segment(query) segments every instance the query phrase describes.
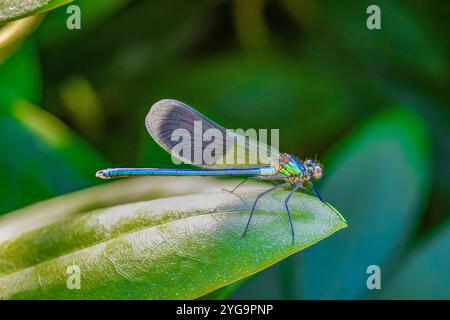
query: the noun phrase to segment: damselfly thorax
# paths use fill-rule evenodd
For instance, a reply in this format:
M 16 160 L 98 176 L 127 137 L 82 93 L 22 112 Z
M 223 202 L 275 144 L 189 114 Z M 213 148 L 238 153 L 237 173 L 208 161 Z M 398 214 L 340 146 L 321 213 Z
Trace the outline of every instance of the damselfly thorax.
M 280 176 L 281 180 L 287 180 L 295 184 L 308 182 L 311 178 L 320 179 L 323 173 L 323 169 L 321 165 L 309 159 L 305 160 L 303 163 L 299 161 L 293 156 L 284 152 L 280 157 L 278 161 L 274 161 L 272 164 L 276 171 L 276 175 Z

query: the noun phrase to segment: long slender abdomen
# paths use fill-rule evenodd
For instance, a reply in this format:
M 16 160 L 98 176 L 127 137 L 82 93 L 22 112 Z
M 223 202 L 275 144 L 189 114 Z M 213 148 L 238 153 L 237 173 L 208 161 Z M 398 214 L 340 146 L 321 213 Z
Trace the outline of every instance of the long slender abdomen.
M 120 168 L 104 169 L 97 172 L 96 177 L 105 179 L 112 178 L 119 178 L 137 176 L 259 176 L 263 172 L 269 169 L 264 167 L 260 167 L 258 168 L 247 168 L 225 169 L 198 170 L 196 169 L 172 169 L 150 168 Z

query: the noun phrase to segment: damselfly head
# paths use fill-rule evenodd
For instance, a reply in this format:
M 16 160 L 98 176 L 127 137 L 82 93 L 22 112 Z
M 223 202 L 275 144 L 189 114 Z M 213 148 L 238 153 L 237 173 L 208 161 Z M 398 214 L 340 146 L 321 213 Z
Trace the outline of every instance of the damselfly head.
M 323 168 L 321 164 L 316 163 L 313 161 L 308 159 L 304 161 L 304 165 L 309 174 L 316 179 L 320 179 L 322 177 L 323 173 Z

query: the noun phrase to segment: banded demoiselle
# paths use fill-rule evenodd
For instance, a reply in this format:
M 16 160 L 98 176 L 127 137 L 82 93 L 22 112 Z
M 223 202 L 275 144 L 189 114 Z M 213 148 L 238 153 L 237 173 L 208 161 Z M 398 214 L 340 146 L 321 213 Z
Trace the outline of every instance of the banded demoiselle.
M 230 192 L 233 192 L 248 179 L 271 180 L 280 183 L 258 195 L 253 204 L 243 235 L 247 232 L 258 200 L 263 196 L 274 190 L 292 185 L 294 186 L 285 199 L 284 203 L 289 218 L 293 241 L 295 241 L 295 235 L 290 210 L 288 204 L 290 198 L 301 187 L 310 184 L 318 198 L 327 205 L 320 194 L 312 179 L 321 179 L 323 172 L 322 165 L 310 159 L 300 161 L 290 154 L 282 153 L 268 145 L 257 141 L 223 128 L 186 104 L 172 99 L 165 99 L 153 104 L 145 120 L 146 128 L 153 139 L 163 148 L 181 161 L 195 165 L 204 169 L 144 168 L 110 168 L 97 171 L 96 176 L 103 179 L 139 176 L 239 176 L 247 177 Z M 196 158 L 195 151 L 195 145 L 199 146 L 202 153 L 208 150 L 216 150 L 213 159 L 206 160 L 202 157 L 196 161 L 192 160 Z M 204 135 L 208 130 L 212 130 L 222 138 L 204 142 Z M 174 139 L 173 133 L 177 131 L 190 135 L 191 140 L 180 142 L 180 139 Z M 253 163 L 249 162 L 250 154 L 258 150 L 258 155 Z M 174 154 L 175 149 L 185 151 Z M 201 132 L 197 131 L 199 123 L 201 127 Z

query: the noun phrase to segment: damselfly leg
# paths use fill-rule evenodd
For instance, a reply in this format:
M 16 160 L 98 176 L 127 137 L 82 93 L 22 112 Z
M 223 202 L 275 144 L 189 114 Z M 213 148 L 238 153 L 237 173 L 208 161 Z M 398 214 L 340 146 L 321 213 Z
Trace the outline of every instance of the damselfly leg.
M 308 182 L 312 185 L 314 191 L 317 196 L 323 203 L 328 205 L 324 200 L 320 194 L 317 188 L 313 182 L 311 181 Z
M 288 214 L 289 219 L 292 233 L 292 238 L 293 244 L 295 241 L 295 234 L 292 219 L 289 208 L 288 203 L 293 194 L 295 193 L 297 189 L 301 187 L 302 183 L 301 181 L 300 183 L 296 185 L 293 189 L 288 195 L 285 200 L 285 207 Z
M 273 187 L 265 191 L 257 196 L 253 204 L 252 208 L 246 227 L 242 236 L 243 237 L 244 237 L 248 229 L 258 200 L 263 196 L 270 192 L 275 190 L 286 186 L 292 184 L 290 181 L 284 183 Z
M 222 190 L 230 193 L 235 195 L 241 199 L 243 201 L 245 200 L 240 196 L 238 194 L 234 193 L 235 191 L 236 190 L 242 185 L 250 179 L 250 177 L 248 177 L 242 181 L 238 184 L 231 190 L 225 189 L 227 188 L 222 188 Z

